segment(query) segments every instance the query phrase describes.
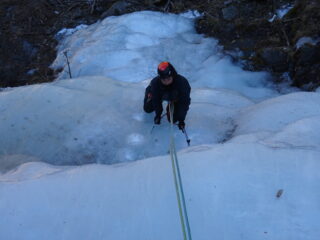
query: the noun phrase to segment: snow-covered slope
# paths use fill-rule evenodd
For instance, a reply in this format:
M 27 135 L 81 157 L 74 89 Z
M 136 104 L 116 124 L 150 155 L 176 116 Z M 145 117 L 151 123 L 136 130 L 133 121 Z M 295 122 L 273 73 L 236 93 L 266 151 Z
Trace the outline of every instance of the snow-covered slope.
M 320 93 L 302 92 L 298 92 L 285 95 L 267 100 L 244 109 L 238 118 L 237 122 L 238 126 L 236 133 L 237 135 L 266 130 L 274 132 L 279 131 L 287 125 L 299 120 L 320 115 Z
M 1 196 L 0 239 L 112 239 L 123 240 L 129 239 L 150 240 L 182 239 L 170 160 L 165 156 L 135 162 L 109 166 L 103 165 L 90 165 L 79 167 L 54 167 L 41 164 L 29 163 L 22 166 L 14 173 L 1 175 Z M 319 155 L 319 151 L 287 148 L 275 148 L 256 143 L 228 143 L 212 146 L 206 145 L 189 148 L 179 154 L 180 163 L 193 239 L 208 240 L 215 238 L 220 239 L 244 239 L 248 240 L 265 239 L 281 240 L 286 239 L 317 240 L 320 235 L 318 224 L 320 192 Z M 283 191 L 281 197 L 276 197 L 279 190 Z

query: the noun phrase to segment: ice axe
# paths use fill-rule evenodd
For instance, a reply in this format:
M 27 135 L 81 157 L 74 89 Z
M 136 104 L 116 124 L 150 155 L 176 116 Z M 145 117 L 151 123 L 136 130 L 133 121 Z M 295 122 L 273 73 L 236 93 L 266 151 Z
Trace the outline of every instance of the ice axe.
M 190 144 L 191 140 L 189 138 L 187 133 L 185 129 L 185 127 L 184 127 L 180 130 L 184 133 L 188 146 L 190 146 Z

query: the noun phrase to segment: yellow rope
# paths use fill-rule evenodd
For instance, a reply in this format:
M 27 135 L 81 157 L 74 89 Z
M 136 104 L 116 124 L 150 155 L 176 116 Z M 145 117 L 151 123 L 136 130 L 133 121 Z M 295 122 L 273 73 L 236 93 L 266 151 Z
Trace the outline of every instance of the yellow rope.
M 173 123 L 173 118 L 174 106 L 170 101 L 169 105 L 170 121 L 171 125 L 170 130 L 170 153 L 175 185 L 177 198 L 179 209 L 180 218 L 182 229 L 184 240 L 192 240 L 191 236 L 191 232 L 189 224 L 187 212 L 186 207 L 184 194 L 183 190 L 181 177 L 180 172 L 177 155 L 174 140 L 173 128 L 174 124 Z

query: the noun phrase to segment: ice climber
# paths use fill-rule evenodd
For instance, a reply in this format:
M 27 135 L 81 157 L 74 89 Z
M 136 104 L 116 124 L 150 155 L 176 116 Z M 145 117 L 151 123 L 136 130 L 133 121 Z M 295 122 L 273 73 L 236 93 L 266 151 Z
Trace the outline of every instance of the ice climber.
M 167 101 L 173 104 L 174 108 L 173 117 L 173 121 L 174 123 L 178 122 L 178 126 L 180 130 L 184 130 L 185 126 L 185 120 L 189 107 L 191 101 L 190 94 L 191 88 L 186 78 L 178 74 L 173 66 L 168 62 L 161 62 L 158 66 L 158 76 L 153 79 L 148 86 L 145 91 L 144 104 L 144 111 L 148 113 L 155 111 L 154 124 L 160 124 L 163 110 L 162 102 Z M 169 104 L 166 109 L 168 121 L 170 121 L 169 108 Z

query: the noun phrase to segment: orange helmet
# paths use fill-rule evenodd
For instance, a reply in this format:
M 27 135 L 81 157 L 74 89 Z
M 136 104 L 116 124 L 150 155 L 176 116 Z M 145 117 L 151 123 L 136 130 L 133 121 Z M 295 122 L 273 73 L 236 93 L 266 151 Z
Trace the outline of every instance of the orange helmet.
M 173 75 L 173 69 L 172 65 L 168 62 L 161 62 L 158 66 L 158 74 L 160 78 L 166 78 Z

